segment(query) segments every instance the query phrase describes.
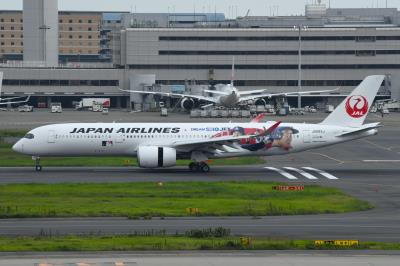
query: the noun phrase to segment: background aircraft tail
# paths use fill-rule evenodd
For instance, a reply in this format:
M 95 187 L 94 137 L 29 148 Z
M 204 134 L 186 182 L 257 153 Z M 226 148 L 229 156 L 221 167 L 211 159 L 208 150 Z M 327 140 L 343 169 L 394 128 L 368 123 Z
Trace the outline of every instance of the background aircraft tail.
M 346 98 L 321 124 L 330 125 L 336 125 L 352 127 L 358 127 L 362 126 L 377 93 L 382 84 L 385 77 L 384 75 L 373 75 L 365 78 Z

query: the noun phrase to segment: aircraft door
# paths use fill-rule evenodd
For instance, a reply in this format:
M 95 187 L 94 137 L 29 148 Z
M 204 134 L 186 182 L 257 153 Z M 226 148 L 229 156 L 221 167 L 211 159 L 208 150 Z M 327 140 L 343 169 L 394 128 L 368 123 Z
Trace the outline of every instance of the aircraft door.
M 311 141 L 311 131 L 309 130 L 304 130 L 303 133 L 303 143 L 310 143 Z
M 55 131 L 53 130 L 49 130 L 48 133 L 48 143 L 54 143 L 56 142 Z

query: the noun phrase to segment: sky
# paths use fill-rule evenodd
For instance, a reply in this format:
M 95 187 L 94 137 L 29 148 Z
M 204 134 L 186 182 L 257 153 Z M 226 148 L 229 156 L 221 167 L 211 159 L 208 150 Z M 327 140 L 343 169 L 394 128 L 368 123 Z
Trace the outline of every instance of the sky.
M 74 10 L 97 11 L 127 11 L 147 13 L 190 12 L 209 12 L 214 13 L 214 9 L 218 12 L 223 13 L 229 18 L 239 16 L 243 16 L 250 10 L 249 15 L 297 15 L 304 14 L 304 7 L 306 3 L 312 3 L 316 0 L 258 0 L 157 0 L 59 0 L 59 10 Z M 385 7 L 387 2 L 388 7 L 394 7 L 396 8 L 400 6 L 400 0 L 321 0 L 328 6 L 329 4 L 333 8 L 350 8 Z M 8 9 L 18 10 L 22 10 L 22 0 L 0 0 L 0 10 L 10 10 Z

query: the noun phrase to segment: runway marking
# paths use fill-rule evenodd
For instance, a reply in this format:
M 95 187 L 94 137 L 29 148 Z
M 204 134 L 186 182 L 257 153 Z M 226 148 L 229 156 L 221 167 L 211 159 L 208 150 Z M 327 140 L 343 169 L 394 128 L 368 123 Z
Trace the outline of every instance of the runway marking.
M 337 162 L 340 164 L 344 164 L 345 162 L 338 159 L 332 157 L 325 154 L 319 153 L 315 153 L 311 152 L 311 154 L 318 155 L 329 159 Z
M 292 171 L 301 175 L 311 180 L 318 180 L 319 178 L 301 169 L 296 168 L 292 167 L 282 167 L 282 168 L 286 169 L 284 170 L 278 168 L 272 167 L 263 167 L 266 169 L 274 171 L 289 179 L 293 180 L 297 180 L 298 178 L 292 174 L 286 171 L 284 171 L 287 170 Z M 300 167 L 302 168 L 309 171 L 315 172 L 324 177 L 331 180 L 338 180 L 339 178 L 325 171 L 311 167 Z
M 271 167 L 265 167 L 265 169 L 267 169 L 277 172 L 282 175 L 289 179 L 293 180 L 297 180 L 298 178 L 291 174 L 283 170 L 277 168 Z
M 363 162 L 369 163 L 367 162 L 376 163 L 399 163 L 400 161 L 400 160 L 363 160 Z
M 314 180 L 318 179 L 318 178 L 300 169 L 295 168 L 291 167 L 282 167 L 288 170 L 290 170 L 298 173 L 307 178 L 307 179 Z
M 369 144 L 384 150 L 389 151 L 393 151 L 389 148 L 391 147 L 386 147 L 373 142 L 368 140 L 362 139 L 363 140 L 359 140 L 361 141 Z
M 329 179 L 333 180 L 337 180 L 338 179 L 335 175 L 334 177 L 333 175 L 321 170 L 310 167 L 302 167 L 302 168 L 307 170 L 316 172 L 321 175 Z

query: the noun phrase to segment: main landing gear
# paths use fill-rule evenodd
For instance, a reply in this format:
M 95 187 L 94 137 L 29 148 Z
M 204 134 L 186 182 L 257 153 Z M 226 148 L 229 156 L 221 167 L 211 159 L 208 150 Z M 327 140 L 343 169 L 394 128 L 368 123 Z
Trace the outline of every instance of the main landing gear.
M 32 159 L 35 160 L 35 171 L 37 172 L 41 172 L 42 170 L 42 166 L 40 164 L 40 157 L 34 157 L 33 155 Z
M 189 168 L 191 172 L 202 172 L 206 173 L 210 171 L 210 167 L 207 163 L 203 162 L 197 163 L 199 162 L 192 162 L 189 164 Z

